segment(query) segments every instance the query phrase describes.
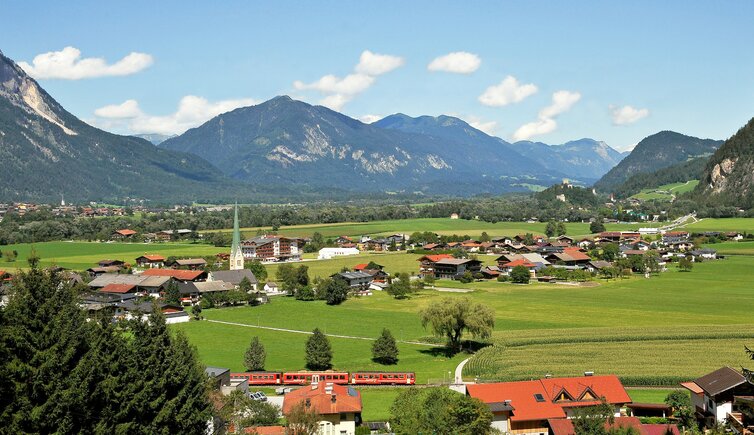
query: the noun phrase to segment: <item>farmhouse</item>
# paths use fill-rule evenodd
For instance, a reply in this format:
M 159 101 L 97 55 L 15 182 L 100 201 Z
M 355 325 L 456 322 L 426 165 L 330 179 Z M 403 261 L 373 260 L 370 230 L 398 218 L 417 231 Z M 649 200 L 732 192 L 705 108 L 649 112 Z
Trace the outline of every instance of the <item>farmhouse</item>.
M 318 414 L 320 419 L 319 426 L 319 434 L 329 434 L 356 435 L 356 426 L 361 423 L 362 402 L 360 392 L 349 386 L 320 382 L 312 382 L 311 386 L 304 387 L 285 394 L 282 411 L 284 415 L 288 415 L 299 403 L 303 402 L 307 411 L 312 410 Z
M 373 280 L 373 276 L 369 273 L 358 271 L 352 272 L 341 272 L 330 276 L 335 279 L 339 279 L 344 281 L 352 288 L 368 288 Z
M 253 291 L 257 289 L 258 280 L 250 270 L 246 269 L 238 269 L 240 270 L 216 271 L 209 272 L 207 281 L 211 282 L 216 281 L 221 281 L 226 282 L 238 287 L 243 279 L 247 278 L 251 284 Z
M 153 254 L 145 254 L 141 256 L 136 258 L 135 261 L 138 266 L 144 268 L 161 268 L 166 260 L 164 256 Z
M 111 236 L 112 241 L 113 240 L 129 240 L 133 238 L 133 236 L 137 234 L 137 232 L 133 230 L 129 229 L 119 229 L 121 230 L 116 230 Z
M 103 274 L 116 274 L 121 271 L 121 266 L 108 266 L 106 267 L 94 267 L 87 269 L 87 271 L 91 277 L 95 277 L 99 276 Z
M 709 248 L 702 248 L 704 249 L 693 250 L 689 252 L 693 257 L 695 259 L 699 258 L 707 260 L 712 260 L 717 259 L 717 251 L 713 249 Z
M 304 243 L 304 239 L 265 235 L 245 240 L 241 242 L 241 249 L 245 259 L 257 259 L 263 261 L 277 261 L 300 260 Z
M 564 378 L 550 378 L 528 381 L 467 385 L 467 395 L 479 399 L 488 405 L 493 414 L 493 427 L 505 433 L 525 435 L 537 435 L 551 433 L 551 421 L 564 419 L 573 417 L 575 408 L 597 405 L 603 399 L 613 407 L 616 417 L 620 417 L 620 408 L 632 401 L 617 376 L 591 376 Z
M 153 269 L 149 269 L 143 272 L 140 276 L 155 277 L 157 276 L 174 278 L 175 280 L 184 282 L 191 281 L 204 281 L 207 277 L 207 272 L 200 270 L 187 270 L 165 269 L 159 269 L 155 268 Z
M 445 258 L 438 261 L 433 264 L 434 274 L 434 278 L 441 278 L 454 279 L 459 277 L 468 271 L 472 273 L 480 272 L 482 261 L 472 259 L 450 258 Z
M 150 276 L 122 274 L 105 274 L 95 278 L 88 284 L 91 289 L 101 289 L 112 284 L 118 284 L 133 285 L 137 287 L 137 292 L 142 293 L 158 294 L 164 290 L 172 279 L 168 276 Z
M 107 259 L 105 260 L 100 260 L 97 264 L 101 267 L 108 267 L 113 266 L 122 267 L 126 264 L 123 261 L 119 260 L 113 260 Z
M 177 269 L 181 268 L 194 270 L 198 269 L 202 269 L 206 267 L 207 263 L 203 258 L 194 258 L 192 259 L 177 259 L 172 261 L 169 265 L 171 267 Z
M 707 427 L 712 427 L 716 423 L 721 423 L 728 419 L 733 410 L 734 396 L 754 396 L 754 386 L 738 371 L 726 366 L 693 381 L 680 384 L 691 392 L 692 403 L 696 410 L 697 419 Z

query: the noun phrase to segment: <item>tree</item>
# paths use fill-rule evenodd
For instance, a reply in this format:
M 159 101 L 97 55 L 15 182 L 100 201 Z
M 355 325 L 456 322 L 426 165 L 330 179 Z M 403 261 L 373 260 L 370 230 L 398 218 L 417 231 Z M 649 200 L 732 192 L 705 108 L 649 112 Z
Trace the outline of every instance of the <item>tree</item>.
M 309 338 L 306 343 L 305 349 L 306 359 L 306 367 L 311 370 L 327 370 L 331 368 L 332 352 L 331 346 L 326 336 L 317 328 L 315 328 L 312 335 Z
M 561 236 L 561 235 L 565 235 L 567 232 L 564 222 L 560 221 L 557 223 L 556 230 L 556 235 Z
M 276 423 L 278 419 L 279 407 L 271 403 L 252 399 L 239 390 L 234 390 L 227 396 L 222 396 L 221 401 L 222 405 L 219 415 L 223 422 L 227 431 L 232 426 L 234 431 L 231 433 L 245 433 L 244 429 L 260 425 L 271 425 Z
M 654 251 L 650 251 L 645 253 L 642 257 L 643 262 L 644 266 L 644 270 L 653 273 L 660 273 L 660 258 L 658 253 Z
M 669 406 L 673 415 L 678 421 L 678 427 L 689 429 L 696 426 L 695 421 L 695 412 L 688 392 L 679 390 L 677 390 L 668 394 L 664 400 L 665 404 Z
M 602 251 L 601 258 L 605 261 L 611 262 L 616 260 L 620 251 L 618 245 L 614 243 L 607 243 L 602 246 Z
M 335 279 L 327 278 L 320 282 L 318 290 L 322 295 L 328 305 L 339 305 L 347 299 L 350 288 L 348 284 L 342 279 L 336 278 Z
M 510 273 L 512 283 L 524 284 L 528 284 L 530 280 L 531 274 L 528 268 L 522 265 L 518 265 L 513 268 Z
M 468 270 L 462 274 L 458 279 L 461 283 L 470 283 L 474 281 L 474 275 Z
M 276 278 L 282 290 L 287 292 L 292 296 L 298 288 L 298 275 L 296 270 L 292 264 L 285 263 L 278 266 L 276 273 Z
M 446 298 L 430 303 L 428 307 L 420 311 L 420 318 L 424 327 L 430 326 L 434 334 L 438 336 L 446 336 L 448 343 L 448 347 L 452 350 L 459 350 L 463 333 L 467 332 L 476 338 L 485 339 L 490 337 L 494 324 L 494 311 L 490 308 L 478 303 L 473 303 L 469 297 L 459 298 Z
M 614 421 L 614 411 L 611 405 L 603 401 L 600 405 L 585 407 L 575 408 L 574 415 L 572 419 L 575 435 L 607 435 L 606 423 L 611 426 Z
M 366 269 L 371 270 L 379 270 L 383 268 L 380 265 L 373 261 L 371 261 L 367 264 Z
M 249 371 L 259 371 L 264 370 L 266 355 L 265 349 L 258 336 L 254 336 L 251 340 L 250 344 L 245 353 L 244 360 L 244 364 L 248 372 Z
M 557 227 L 555 222 L 553 221 L 548 221 L 545 228 L 545 235 L 549 238 L 553 237 L 557 232 Z
M 268 276 L 267 270 L 263 264 L 258 260 L 253 260 L 243 263 L 245 264 L 245 268 L 251 271 L 259 282 L 265 282 Z
M 177 283 L 172 279 L 165 290 L 165 303 L 169 304 L 178 305 L 180 304 L 180 291 Z
M 398 435 L 431 434 L 483 435 L 491 433 L 492 414 L 488 406 L 478 399 L 467 396 L 442 387 L 432 387 L 419 389 L 408 389 L 401 392 L 396 398 L 390 408 L 391 417 L 390 421 L 392 430 Z
M 487 232 L 485 231 L 486 232 L 482 232 L 480 236 L 479 241 L 483 243 L 485 242 L 489 242 L 491 239 Z
M 315 409 L 306 406 L 305 400 L 298 403 L 285 415 L 287 423 L 286 435 L 315 435 L 319 433 L 319 423 L 321 418 Z
M 534 238 L 533 234 L 529 233 L 526 233 L 524 236 L 523 243 L 526 245 L 533 245 L 534 243 Z
M 386 293 L 392 296 L 396 299 L 403 299 L 407 298 L 412 291 L 408 275 L 404 273 L 398 273 L 393 278 L 391 282 L 385 289 Z
M 382 364 L 396 364 L 398 361 L 398 355 L 399 351 L 397 345 L 396 340 L 388 329 L 384 328 L 381 334 L 373 344 L 372 351 L 373 360 Z
M 681 258 L 678 263 L 678 266 L 679 270 L 686 272 L 690 272 L 691 271 L 693 267 L 693 263 L 689 257 L 687 256 L 688 257 Z
M 590 233 L 594 234 L 606 231 L 603 221 L 601 219 L 599 220 L 595 220 L 590 223 L 590 228 L 589 226 Z
M 304 265 L 300 265 L 296 271 L 296 284 L 297 284 L 296 288 L 300 288 L 309 285 L 310 280 L 308 273 L 308 266 Z

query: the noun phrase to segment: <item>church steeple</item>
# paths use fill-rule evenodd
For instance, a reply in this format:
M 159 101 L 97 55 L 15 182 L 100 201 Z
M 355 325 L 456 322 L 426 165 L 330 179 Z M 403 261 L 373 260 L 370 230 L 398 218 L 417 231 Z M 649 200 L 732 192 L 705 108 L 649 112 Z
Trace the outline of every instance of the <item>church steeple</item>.
M 244 269 L 244 259 L 240 241 L 240 232 L 238 214 L 238 206 L 236 202 L 234 213 L 234 219 L 233 234 L 229 264 L 229 270 L 237 270 Z

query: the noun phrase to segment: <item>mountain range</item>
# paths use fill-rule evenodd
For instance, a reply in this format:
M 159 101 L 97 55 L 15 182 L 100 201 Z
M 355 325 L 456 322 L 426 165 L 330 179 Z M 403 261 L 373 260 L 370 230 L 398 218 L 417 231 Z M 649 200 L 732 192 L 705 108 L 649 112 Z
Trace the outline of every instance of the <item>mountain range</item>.
M 612 193 L 632 176 L 637 174 L 654 172 L 661 169 L 670 167 L 696 158 L 709 157 L 720 147 L 723 141 L 693 137 L 670 131 L 663 131 L 644 138 L 638 143 L 631 153 L 602 177 L 594 186 L 597 191 L 604 193 Z

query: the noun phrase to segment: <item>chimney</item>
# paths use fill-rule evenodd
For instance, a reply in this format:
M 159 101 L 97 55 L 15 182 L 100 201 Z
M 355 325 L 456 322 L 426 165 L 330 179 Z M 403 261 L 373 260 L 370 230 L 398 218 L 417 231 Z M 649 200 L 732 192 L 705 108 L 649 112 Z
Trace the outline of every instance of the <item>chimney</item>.
M 584 376 L 588 376 L 586 377 L 592 376 L 594 375 L 594 371 L 585 371 L 584 374 Z
M 511 402 L 511 400 L 504 400 L 504 405 L 509 406 L 510 406 Z
M 552 374 L 548 373 L 546 374 L 545 375 L 545 379 L 548 379 L 552 378 Z

